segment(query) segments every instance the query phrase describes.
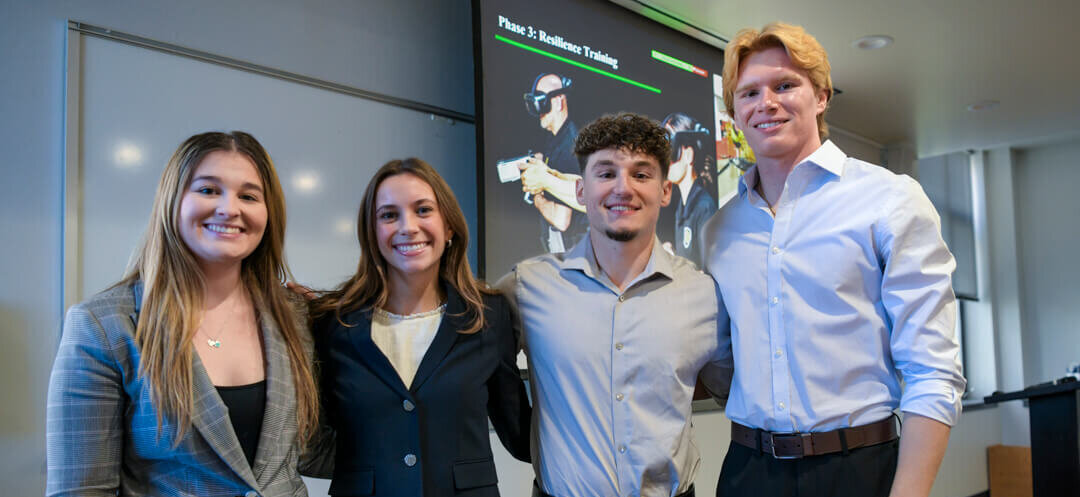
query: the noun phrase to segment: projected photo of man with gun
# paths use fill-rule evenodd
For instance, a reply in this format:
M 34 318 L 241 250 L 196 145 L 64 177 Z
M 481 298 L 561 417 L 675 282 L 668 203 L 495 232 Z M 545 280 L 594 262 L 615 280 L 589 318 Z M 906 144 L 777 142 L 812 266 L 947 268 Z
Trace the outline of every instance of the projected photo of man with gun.
M 587 230 L 587 222 L 584 215 L 585 209 L 575 199 L 575 183 L 578 178 L 579 165 L 573 151 L 573 145 L 577 135 L 577 125 L 569 118 L 568 93 L 573 85 L 570 78 L 554 73 L 541 73 L 535 79 L 524 97 L 525 106 L 529 115 L 539 118 L 539 125 L 551 135 L 541 152 L 534 153 L 530 151 L 523 156 L 498 161 L 497 166 L 500 182 L 521 181 L 525 202 L 534 206 L 541 216 L 540 240 L 543 250 L 550 253 L 561 253 L 578 242 Z

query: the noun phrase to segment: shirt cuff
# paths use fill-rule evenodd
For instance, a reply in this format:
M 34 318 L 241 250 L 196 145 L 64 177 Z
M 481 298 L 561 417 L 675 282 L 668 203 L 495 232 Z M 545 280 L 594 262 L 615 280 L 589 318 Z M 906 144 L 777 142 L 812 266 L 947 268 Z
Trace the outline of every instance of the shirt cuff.
M 961 412 L 961 404 L 964 382 L 959 385 L 952 381 L 944 379 L 924 379 L 914 383 L 907 383 L 900 402 L 900 410 L 933 419 L 951 427 L 955 425 Z

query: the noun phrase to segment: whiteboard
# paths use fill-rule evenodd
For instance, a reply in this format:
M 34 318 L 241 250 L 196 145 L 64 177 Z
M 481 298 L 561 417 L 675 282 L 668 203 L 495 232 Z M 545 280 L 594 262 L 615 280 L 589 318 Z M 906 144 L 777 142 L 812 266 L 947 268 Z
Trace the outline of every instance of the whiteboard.
M 65 281 L 76 287 L 75 292 L 64 291 L 78 302 L 119 280 L 147 224 L 157 183 L 168 158 L 182 141 L 193 134 L 211 130 L 249 132 L 263 144 L 274 161 L 287 199 L 286 257 L 298 282 L 322 289 L 334 287 L 354 272 L 359 254 L 354 224 L 361 197 L 372 174 L 389 159 L 416 156 L 432 164 L 447 180 L 463 208 L 473 240 L 468 255 L 475 270 L 477 214 L 475 126 L 329 90 L 103 38 L 79 35 L 69 57 L 76 56 L 77 85 L 68 92 L 78 91 L 75 110 L 78 137 L 77 150 L 69 158 L 69 184 L 78 191 L 66 193 L 67 202 L 77 204 L 65 214 L 73 218 L 73 233 L 65 239 Z

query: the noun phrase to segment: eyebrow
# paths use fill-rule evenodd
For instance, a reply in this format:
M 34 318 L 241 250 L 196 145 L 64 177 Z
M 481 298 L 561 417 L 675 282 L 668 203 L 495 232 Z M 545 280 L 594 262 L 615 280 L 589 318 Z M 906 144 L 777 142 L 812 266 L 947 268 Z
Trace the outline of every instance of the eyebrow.
M 203 180 L 213 182 L 218 184 L 223 183 L 223 180 L 219 177 L 211 175 L 204 175 L 193 178 L 191 182 L 193 184 L 198 181 Z M 246 182 L 241 185 L 241 190 L 254 190 L 262 193 L 263 191 L 262 187 L 256 183 Z
M 789 82 L 793 81 L 798 82 L 799 78 L 796 76 L 791 74 L 790 70 L 785 68 L 777 77 L 769 77 L 768 80 L 769 84 L 774 84 L 777 82 Z M 732 94 L 736 94 L 753 87 L 758 86 L 757 82 L 754 82 L 740 86 L 737 86 Z
M 412 206 L 421 205 L 425 203 L 430 203 L 437 206 L 437 202 L 433 199 L 425 197 L 412 202 Z M 399 207 L 395 204 L 387 204 L 383 204 L 376 206 L 375 211 L 377 212 L 384 209 L 395 208 Z
M 751 87 L 756 86 L 752 84 L 748 84 L 741 86 L 737 86 L 733 93 L 736 94 L 740 93 Z

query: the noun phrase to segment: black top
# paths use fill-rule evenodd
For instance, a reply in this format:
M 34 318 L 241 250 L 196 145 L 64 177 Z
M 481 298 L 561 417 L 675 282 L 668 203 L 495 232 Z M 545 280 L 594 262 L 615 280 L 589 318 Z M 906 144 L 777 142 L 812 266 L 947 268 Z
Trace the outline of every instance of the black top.
M 266 396 L 266 380 L 251 384 L 239 386 L 215 386 L 227 409 L 230 421 L 249 465 L 253 466 L 262 426 L 265 408 Z
M 685 203 L 680 203 L 676 211 L 676 220 L 674 246 L 676 254 L 692 261 L 698 268 L 702 267 L 702 249 L 700 243 L 703 227 L 708 220 L 718 209 L 717 200 L 710 194 L 703 179 L 700 177 L 695 180 Z M 681 194 L 677 197 L 681 200 Z
M 549 167 L 563 173 L 574 174 L 582 174 L 576 155 L 574 153 L 574 143 L 578 134 L 578 130 L 574 122 L 568 119 L 563 124 L 556 134 L 552 136 L 542 151 Z M 569 251 L 576 243 L 582 239 L 588 228 L 588 222 L 585 215 L 571 208 L 571 218 L 569 226 L 561 234 L 565 251 Z M 548 252 L 549 246 L 550 226 L 545 219 L 541 216 L 541 241 L 544 252 Z M 562 205 L 567 205 L 552 195 L 546 195 L 548 199 Z

